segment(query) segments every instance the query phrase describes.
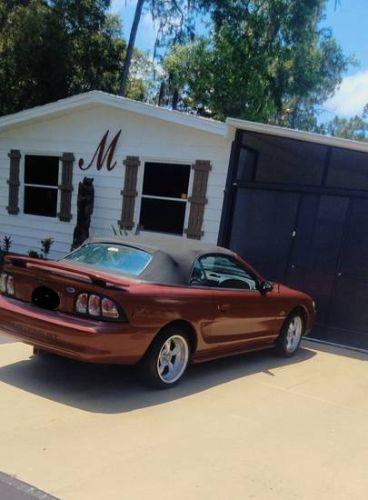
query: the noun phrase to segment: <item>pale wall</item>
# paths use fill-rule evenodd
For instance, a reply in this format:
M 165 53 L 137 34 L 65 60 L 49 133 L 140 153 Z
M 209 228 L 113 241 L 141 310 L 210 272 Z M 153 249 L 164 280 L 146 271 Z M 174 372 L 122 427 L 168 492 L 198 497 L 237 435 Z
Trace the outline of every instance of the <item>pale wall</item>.
M 57 258 L 69 251 L 76 220 L 76 203 L 78 183 L 86 175 L 94 177 L 95 191 L 95 204 L 91 227 L 91 236 L 103 236 L 112 234 L 111 224 L 117 225 L 121 213 L 122 197 L 120 193 L 124 182 L 124 174 L 123 159 L 128 155 L 140 156 L 141 163 L 138 178 L 138 196 L 136 201 L 134 222 L 138 223 L 140 210 L 140 197 L 143 179 L 144 161 L 166 161 L 182 163 L 192 163 L 197 159 L 210 160 L 212 164 L 207 193 L 208 203 L 205 209 L 203 241 L 216 243 L 217 239 L 223 199 L 223 195 L 230 153 L 230 141 L 217 135 L 129 112 L 100 105 L 95 105 L 87 109 L 74 111 L 59 117 L 40 121 L 14 128 L 0 133 L 0 235 L 9 234 L 13 237 L 13 251 L 27 253 L 29 249 L 40 250 L 40 239 L 51 236 L 55 241 L 51 257 Z M 23 162 L 25 154 L 43 154 L 60 155 L 64 152 L 73 152 L 76 158 L 73 181 L 72 218 L 71 222 L 62 222 L 57 219 L 23 214 Z M 77 166 L 78 159 L 83 157 L 88 164 L 104 132 L 110 130 L 110 141 L 118 130 L 123 129 L 115 155 L 118 164 L 113 171 L 109 172 L 104 168 L 98 172 L 95 166 L 83 173 Z M 12 149 L 19 149 L 22 155 L 20 176 L 21 182 L 19 202 L 20 212 L 17 216 L 7 214 L 8 194 L 9 163 L 8 152 Z M 186 218 L 190 215 L 188 203 Z M 189 194 L 193 179 L 192 170 Z

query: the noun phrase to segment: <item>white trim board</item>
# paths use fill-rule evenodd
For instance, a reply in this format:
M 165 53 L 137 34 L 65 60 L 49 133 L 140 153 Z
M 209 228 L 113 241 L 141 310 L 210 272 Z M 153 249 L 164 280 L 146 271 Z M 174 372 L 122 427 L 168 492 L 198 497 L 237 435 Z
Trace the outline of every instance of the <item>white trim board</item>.
M 331 136 L 308 132 L 291 129 L 283 127 L 242 120 L 233 118 L 227 118 L 226 123 L 230 129 L 235 129 L 288 138 L 306 142 L 310 142 L 330 146 L 368 153 L 368 143 L 359 141 L 355 141 Z
M 94 105 L 103 105 L 131 112 L 188 127 L 193 128 L 209 133 L 225 137 L 227 132 L 227 127 L 225 123 L 188 114 L 160 107 L 110 94 L 100 91 L 92 91 L 86 93 L 80 94 L 13 114 L 7 115 L 0 118 L 0 131 L 33 121 L 48 117 L 60 115 L 64 114 L 69 111 L 80 108 L 90 107 Z

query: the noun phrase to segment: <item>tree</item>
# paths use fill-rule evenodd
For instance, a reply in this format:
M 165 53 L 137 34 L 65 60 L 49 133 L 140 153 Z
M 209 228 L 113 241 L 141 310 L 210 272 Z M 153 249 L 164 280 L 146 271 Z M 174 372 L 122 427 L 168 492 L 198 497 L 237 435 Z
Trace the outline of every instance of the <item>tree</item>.
M 334 136 L 349 139 L 368 142 L 368 105 L 367 103 L 361 116 L 357 115 L 351 118 L 344 118 L 336 116 L 333 120 L 326 124 L 325 129 L 325 133 Z
M 140 101 L 149 101 L 154 91 L 155 83 L 152 76 L 153 72 L 153 63 L 149 59 L 147 55 L 134 48 L 131 64 L 126 94 L 128 98 Z
M 183 107 L 189 106 L 201 114 L 208 114 L 220 119 L 230 116 L 296 127 L 311 128 L 316 127 L 315 108 L 334 92 L 349 61 L 345 57 L 329 30 L 321 29 L 320 25 L 326 0 L 229 0 L 223 1 L 203 0 L 202 6 L 208 8 L 213 21 L 213 29 L 210 37 L 199 39 L 187 47 L 173 47 L 164 62 L 167 75 L 167 87 L 180 93 L 179 101 Z
M 1 33 L 0 54 L 0 101 L 1 113 L 8 113 L 56 99 L 67 94 L 66 81 L 62 76 L 67 70 L 66 50 L 59 53 L 59 47 L 65 48 L 65 38 L 63 33 L 56 24 L 56 19 L 50 17 L 50 8 L 42 1 L 32 0 L 26 5 L 19 5 L 7 11 L 3 8 L 3 20 Z
M 123 66 L 122 73 L 120 89 L 120 95 L 125 96 L 128 84 L 128 80 L 129 74 L 132 58 L 138 27 L 141 17 L 143 7 L 145 0 L 138 0 L 136 6 L 134 18 L 131 30 L 126 54 Z
M 122 38 L 121 24 L 118 18 L 107 13 L 111 0 L 19 0 L 0 3 L 0 114 L 10 113 L 26 108 L 46 103 L 78 93 L 96 89 L 118 94 L 121 68 L 126 53 L 126 44 Z M 132 56 L 138 71 L 133 71 L 128 87 L 128 96 L 135 98 L 146 98 L 147 86 L 143 79 L 144 55 L 135 50 Z
M 129 75 L 135 43 L 137 33 L 143 10 L 145 6 L 152 15 L 153 20 L 158 21 L 159 26 L 155 46 L 154 57 L 159 46 L 171 43 L 183 43 L 194 36 L 193 19 L 194 12 L 196 11 L 196 2 L 199 0 L 186 0 L 186 2 L 181 2 L 177 0 L 137 0 L 133 22 L 130 33 L 128 45 L 121 76 L 120 91 L 120 95 L 125 96 L 127 90 Z
M 213 59 L 209 40 L 200 37 L 197 41 L 186 45 L 174 45 L 162 62 L 165 73 L 166 82 L 164 87 L 166 91 L 166 100 L 162 99 L 167 106 L 171 103 L 173 109 L 177 109 L 180 104 L 180 109 L 187 110 L 196 109 L 200 114 L 204 114 L 202 103 L 209 101 L 208 96 L 210 89 L 212 73 L 212 67 Z

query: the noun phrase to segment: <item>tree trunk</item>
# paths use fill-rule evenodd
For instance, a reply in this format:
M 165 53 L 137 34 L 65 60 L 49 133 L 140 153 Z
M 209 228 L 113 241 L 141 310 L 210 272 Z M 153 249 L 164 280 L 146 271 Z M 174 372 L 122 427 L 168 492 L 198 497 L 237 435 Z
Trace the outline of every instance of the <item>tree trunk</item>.
M 130 34 L 125 61 L 124 61 L 121 78 L 120 91 L 120 95 L 124 97 L 126 95 L 129 73 L 137 32 L 142 12 L 143 7 L 145 0 L 138 0 L 136 7 L 134 18 Z
M 172 108 L 173 110 L 177 110 L 179 101 L 179 94 L 178 90 L 174 90 L 172 98 Z
M 163 80 L 160 85 L 160 87 L 158 97 L 158 106 L 162 106 L 164 102 L 165 90 L 165 83 Z

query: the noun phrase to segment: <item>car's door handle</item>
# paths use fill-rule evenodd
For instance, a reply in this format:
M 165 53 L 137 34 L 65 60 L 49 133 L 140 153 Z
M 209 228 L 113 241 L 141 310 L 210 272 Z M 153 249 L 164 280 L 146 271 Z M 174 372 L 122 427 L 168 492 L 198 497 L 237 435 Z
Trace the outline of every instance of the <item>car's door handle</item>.
M 230 304 L 218 304 L 217 308 L 218 310 L 219 311 L 224 312 L 228 312 L 230 309 Z

